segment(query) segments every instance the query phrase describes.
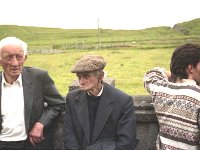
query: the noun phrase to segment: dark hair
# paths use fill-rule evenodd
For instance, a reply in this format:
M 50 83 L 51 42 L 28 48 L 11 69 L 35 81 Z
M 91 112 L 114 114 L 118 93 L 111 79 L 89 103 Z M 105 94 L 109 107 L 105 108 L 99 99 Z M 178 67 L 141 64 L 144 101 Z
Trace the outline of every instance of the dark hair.
M 182 79 L 186 79 L 188 78 L 188 74 L 186 70 L 188 66 L 189 65 L 193 65 L 195 68 L 200 61 L 200 45 L 187 43 L 188 44 L 185 44 L 176 48 L 173 53 L 171 59 L 170 69 L 171 73 L 171 78 L 173 82 L 176 82 L 178 78 Z

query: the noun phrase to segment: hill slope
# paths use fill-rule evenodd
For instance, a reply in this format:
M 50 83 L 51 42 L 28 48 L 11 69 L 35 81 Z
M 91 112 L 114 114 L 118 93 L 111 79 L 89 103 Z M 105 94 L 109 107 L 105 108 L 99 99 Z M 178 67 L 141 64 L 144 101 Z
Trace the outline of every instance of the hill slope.
M 97 29 L 66 29 L 54 28 L 32 27 L 25 26 L 7 25 L 0 25 L 0 39 L 1 39 L 7 36 L 15 36 L 21 38 L 27 42 L 30 46 L 30 50 L 39 49 L 60 49 L 64 50 L 71 49 L 97 49 L 101 46 L 101 49 L 118 49 L 137 48 L 148 49 L 158 47 L 174 47 L 180 44 L 187 42 L 200 43 L 200 19 L 196 19 L 190 21 L 176 24 L 173 28 L 162 26 L 164 27 L 159 27 L 149 28 L 141 30 L 118 30 L 104 29 L 100 29 L 100 35 Z
M 181 32 L 186 35 L 200 35 L 200 29 L 199 31 L 200 27 L 200 18 L 199 18 L 197 19 L 196 19 L 186 22 L 176 24 L 173 28 L 175 30 Z

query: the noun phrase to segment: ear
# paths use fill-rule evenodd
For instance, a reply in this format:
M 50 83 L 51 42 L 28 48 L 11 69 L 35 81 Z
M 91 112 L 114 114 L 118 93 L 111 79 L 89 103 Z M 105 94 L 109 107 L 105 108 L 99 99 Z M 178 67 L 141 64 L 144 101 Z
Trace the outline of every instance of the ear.
M 193 76 L 194 68 L 192 64 L 188 65 L 188 67 L 186 69 L 186 71 L 188 75 L 188 79 L 193 79 Z
M 104 76 L 104 73 L 103 70 L 100 74 L 99 79 L 102 80 L 103 80 Z
M 27 55 L 25 55 L 24 61 L 26 61 L 27 57 Z
M 188 74 L 188 75 L 193 73 L 193 68 L 194 68 L 192 64 L 189 64 L 187 68 L 186 69 L 186 70 Z

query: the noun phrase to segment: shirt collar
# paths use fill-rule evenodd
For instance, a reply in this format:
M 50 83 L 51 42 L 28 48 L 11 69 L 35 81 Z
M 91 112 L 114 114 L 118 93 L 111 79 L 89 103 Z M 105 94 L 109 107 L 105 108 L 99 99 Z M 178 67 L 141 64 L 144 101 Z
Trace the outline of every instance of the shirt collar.
M 103 89 L 104 87 L 102 83 L 102 87 L 100 91 L 97 95 L 96 97 L 101 96 L 103 92 Z M 87 94 L 91 96 L 91 95 L 88 91 Z
M 22 78 L 21 74 L 20 74 L 16 81 L 13 82 L 13 84 L 20 84 L 18 85 L 22 86 Z M 4 76 L 4 72 L 2 72 L 2 84 L 5 85 L 12 85 L 8 83 L 7 83 Z
M 183 79 L 180 81 L 176 83 L 178 83 L 192 85 L 197 85 L 197 84 L 194 80 L 190 79 Z

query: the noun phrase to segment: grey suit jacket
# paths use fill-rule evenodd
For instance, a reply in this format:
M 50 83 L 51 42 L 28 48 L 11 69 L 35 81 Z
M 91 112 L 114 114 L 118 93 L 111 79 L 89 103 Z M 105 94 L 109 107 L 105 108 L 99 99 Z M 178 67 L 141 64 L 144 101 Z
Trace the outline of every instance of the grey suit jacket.
M 24 95 L 24 111 L 25 123 L 27 134 L 29 131 L 37 121 L 43 123 L 47 128 L 59 113 L 60 112 L 64 110 L 64 108 L 65 102 L 63 98 L 59 93 L 56 88 L 53 81 L 48 74 L 48 72 L 44 70 L 36 68 L 28 67 L 24 67 L 22 73 L 22 80 Z M 0 86 L 1 88 L 2 78 L 2 73 L 0 73 Z M 44 107 L 44 102 L 46 102 L 48 107 Z M 0 96 L 1 94 L 1 89 L 0 91 Z M 1 95 L 0 97 L 0 102 L 1 100 Z
M 66 108 L 65 112 L 63 134 L 64 146 L 66 150 L 84 150 L 90 145 L 103 141 L 116 141 L 116 150 L 133 150 L 136 145 L 137 141 L 136 136 L 136 130 L 135 111 L 133 106 L 133 102 L 132 97 L 126 94 L 112 86 L 104 83 L 104 87 L 103 92 L 101 96 L 97 113 L 92 137 L 92 141 L 90 141 L 90 135 L 89 118 L 87 100 L 87 96 L 85 91 L 77 90 L 71 92 L 67 94 L 66 101 Z

